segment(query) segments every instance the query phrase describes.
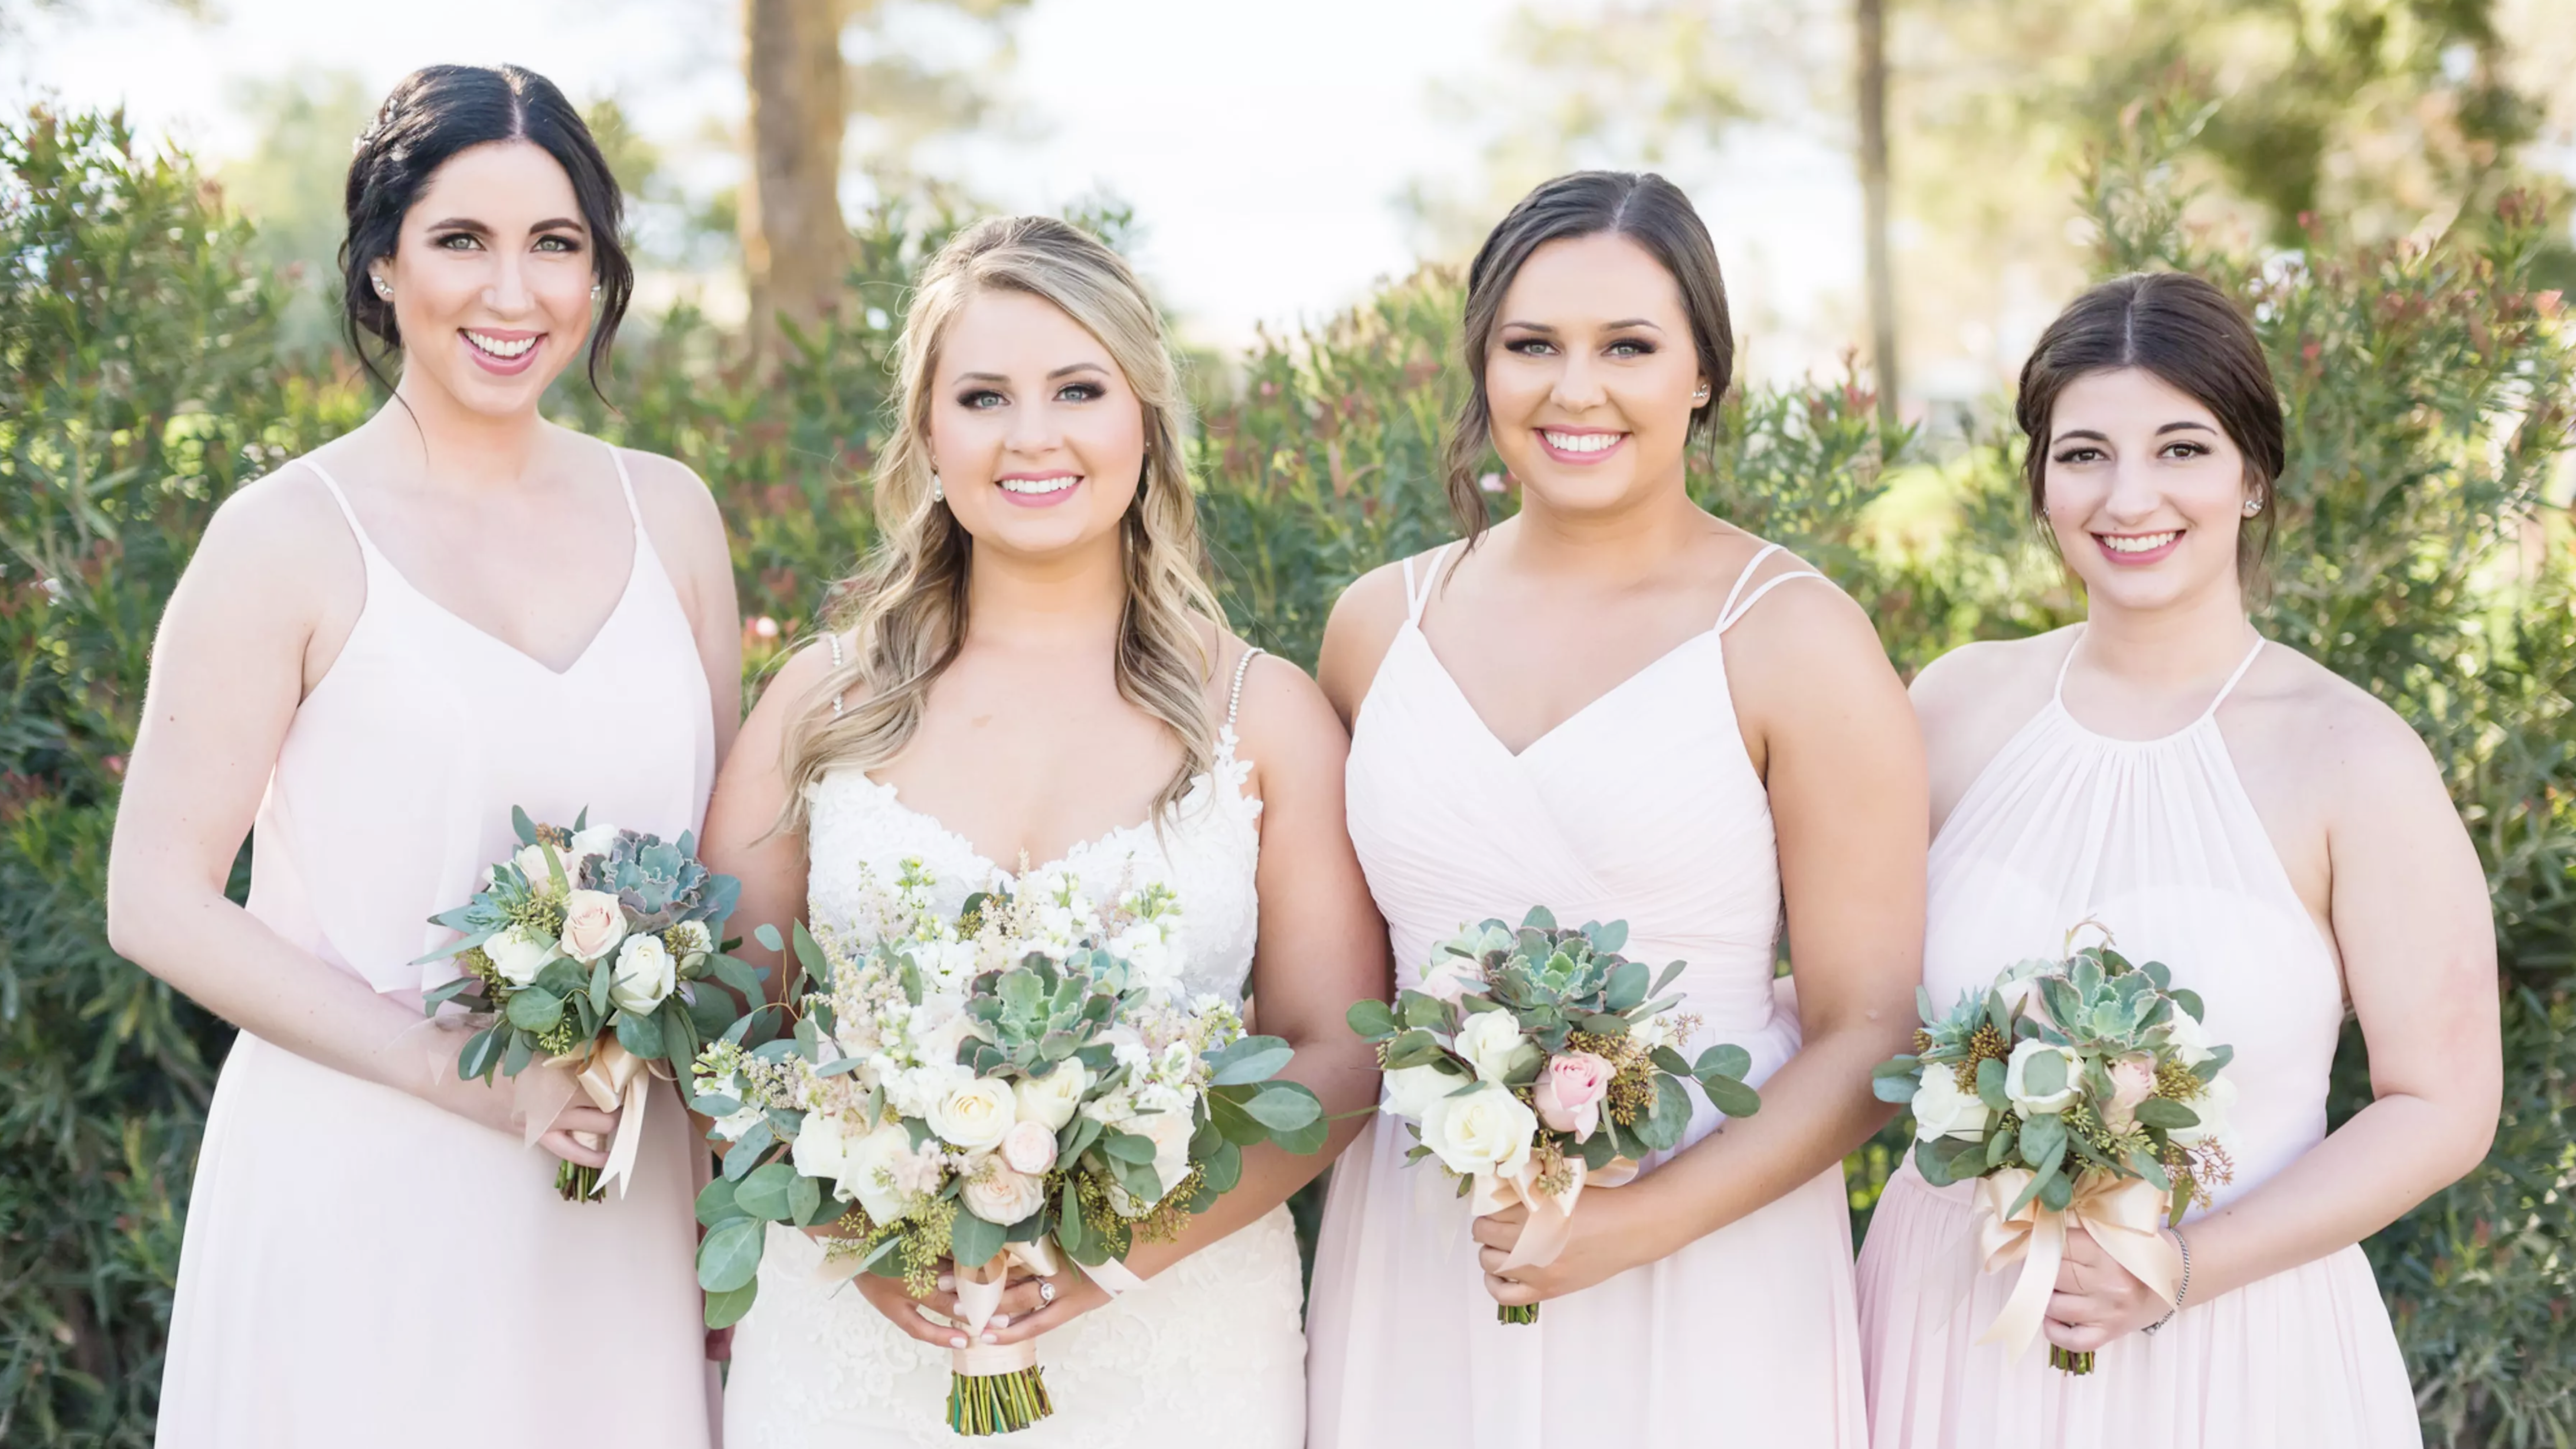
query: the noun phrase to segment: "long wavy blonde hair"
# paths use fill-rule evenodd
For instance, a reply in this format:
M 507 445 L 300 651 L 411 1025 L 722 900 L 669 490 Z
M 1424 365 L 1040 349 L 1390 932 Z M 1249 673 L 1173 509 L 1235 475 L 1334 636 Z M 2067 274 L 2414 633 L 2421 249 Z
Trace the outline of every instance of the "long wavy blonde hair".
M 978 293 L 1012 290 L 1048 301 L 1088 330 L 1108 351 L 1142 405 L 1146 449 L 1140 493 L 1120 522 L 1125 590 L 1114 670 L 1120 696 L 1166 724 L 1183 747 L 1183 760 L 1154 802 L 1157 821 L 1213 763 L 1216 733 L 1204 699 L 1214 663 L 1203 634 L 1224 618 L 1204 574 L 1204 550 L 1182 448 L 1186 401 L 1159 314 L 1126 262 L 1092 235 L 1051 217 L 986 219 L 951 239 L 924 268 L 899 343 L 900 412 L 872 482 L 880 542 L 837 595 L 846 600 L 830 626 L 854 631 L 855 647 L 826 675 L 787 734 L 784 767 L 790 790 L 786 827 L 804 830 L 809 788 L 837 767 L 874 768 L 902 752 L 920 726 L 930 688 L 959 652 L 967 625 L 972 538 L 933 492 L 928 427 L 943 334 Z

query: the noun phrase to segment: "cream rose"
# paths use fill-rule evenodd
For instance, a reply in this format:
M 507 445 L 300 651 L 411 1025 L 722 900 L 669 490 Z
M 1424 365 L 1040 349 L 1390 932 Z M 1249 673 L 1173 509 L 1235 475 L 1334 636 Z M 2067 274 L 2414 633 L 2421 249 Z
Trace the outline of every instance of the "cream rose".
M 1170 1193 L 1187 1174 L 1189 1168 L 1188 1145 L 1195 1131 L 1192 1114 L 1184 1111 L 1166 1111 L 1138 1115 L 1122 1125 L 1124 1130 L 1146 1136 L 1155 1146 L 1155 1155 L 1152 1166 L 1164 1195 Z
M 1531 1109 L 1504 1087 L 1487 1082 L 1471 1093 L 1441 1098 L 1427 1108 L 1422 1124 L 1422 1139 L 1449 1169 L 1462 1175 L 1489 1172 L 1505 1176 L 1515 1174 L 1528 1162 L 1538 1121 Z
M 1916 1121 L 1916 1138 L 1927 1142 L 1947 1135 L 1973 1139 L 1982 1135 L 1989 1124 L 1990 1111 L 1976 1094 L 1959 1090 L 1953 1068 L 1944 1062 L 1925 1066 L 1923 1078 L 1910 1106 Z
M 2202 1095 L 2183 1105 L 2198 1115 L 2199 1123 L 2193 1127 L 2173 1130 L 2168 1133 L 2170 1141 L 2184 1147 L 2196 1146 L 2226 1132 L 2238 1094 L 2235 1083 L 2223 1073 L 2206 1083 Z
M 840 1120 L 836 1115 L 823 1112 L 809 1113 L 792 1142 L 791 1160 L 799 1175 L 830 1181 L 841 1181 L 848 1164 L 847 1142 Z
M 612 849 L 619 833 L 618 828 L 611 825 L 592 825 L 571 835 L 567 868 L 583 857 L 607 855 Z
M 918 1157 L 906 1128 L 883 1124 L 846 1149 L 837 1175 L 839 1198 L 856 1200 L 871 1220 L 883 1226 L 909 1217 L 925 1189 L 914 1169 Z M 800 1172 L 807 1171 L 801 1158 L 796 1162 Z M 801 1134 L 796 1145 L 801 1152 L 804 1140 Z
M 2005 1093 L 2023 1118 L 2059 1113 L 2075 1100 L 2081 1088 L 2080 1063 L 2075 1051 L 2027 1038 L 2016 1045 L 2007 1064 Z M 2042 1083 L 2053 1078 L 2059 1084 L 2053 1089 L 2041 1089 L 2033 1085 L 2034 1063 L 2037 1076 Z M 2045 1063 L 2053 1060 L 2056 1064 L 2053 1068 Z
M 527 987 L 556 953 L 552 944 L 532 938 L 519 928 L 512 928 L 488 938 L 480 948 L 501 975 L 514 986 Z
M 992 1078 L 974 1078 L 951 1086 L 946 1093 L 933 1101 L 923 1117 L 934 1132 L 950 1144 L 969 1151 L 982 1151 L 996 1146 L 1018 1118 L 1012 1088 Z
M 1433 1066 L 1417 1065 L 1387 1072 L 1384 1077 L 1385 1091 L 1382 1110 L 1398 1117 L 1419 1121 L 1431 1103 L 1467 1085 L 1468 1079 L 1446 1073 Z
M 1038 1210 L 1044 1201 L 1044 1185 L 1039 1177 L 1014 1170 L 996 1157 L 983 1158 L 964 1180 L 960 1192 L 960 1202 L 976 1217 L 1005 1227 L 1019 1223 Z
M 560 942 L 562 952 L 587 965 L 607 955 L 624 937 L 626 928 L 623 911 L 616 897 L 599 891 L 573 890 L 566 898 L 566 914 Z
M 549 868 L 544 847 L 536 843 L 521 848 L 514 856 L 513 862 L 528 881 L 532 889 L 541 894 L 550 893 L 552 888 L 552 873 Z M 565 861 L 564 865 L 568 883 L 575 862 Z
M 1053 1166 L 1057 1153 L 1056 1133 L 1043 1122 L 1024 1116 L 1005 1133 L 1000 1143 L 999 1156 L 1012 1171 L 1024 1174 L 1041 1175 Z
M 1455 1035 L 1453 1047 L 1475 1067 L 1480 1078 L 1490 1083 L 1504 1084 L 1514 1070 L 1536 1060 L 1537 1048 L 1523 1037 L 1516 1016 L 1506 1009 L 1471 1013 Z
M 1423 971 L 1419 990 L 1440 1000 L 1455 1004 L 1471 986 L 1481 983 L 1481 967 L 1476 961 L 1452 954 L 1443 954 Z
M 1060 1131 L 1071 1119 L 1090 1086 L 1090 1073 L 1079 1060 L 1068 1059 L 1061 1062 L 1044 1078 L 1021 1078 L 1013 1086 L 1018 1118 L 1042 1124 L 1049 1132 Z
M 2214 1055 L 2205 1024 L 2190 1015 L 2177 1003 L 2171 1012 L 2169 1028 L 2169 1040 L 2175 1049 L 2177 1058 L 2184 1066 L 2195 1067 L 2211 1059 Z
M 676 982 L 676 964 L 669 950 L 653 935 L 639 935 L 628 938 L 618 952 L 610 1000 L 622 1011 L 640 1014 L 652 1012 L 671 992 Z

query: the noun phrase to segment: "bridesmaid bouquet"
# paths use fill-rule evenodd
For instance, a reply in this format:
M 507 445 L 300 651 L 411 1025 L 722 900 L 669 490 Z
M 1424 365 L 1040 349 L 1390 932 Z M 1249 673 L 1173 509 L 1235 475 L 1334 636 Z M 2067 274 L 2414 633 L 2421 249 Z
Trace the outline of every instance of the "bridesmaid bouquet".
M 1974 1179 L 1980 1256 L 1989 1273 L 2024 1264 L 2004 1311 L 1978 1342 L 2001 1341 L 2017 1357 L 2040 1327 L 2070 1230 L 2082 1229 L 2126 1269 L 2171 1301 L 2180 1263 L 2158 1220 L 2173 1223 L 2233 1174 L 2221 1136 L 2236 1087 L 2221 1074 L 2233 1049 L 2208 1042 L 2198 995 L 2175 986 L 2162 963 L 2131 964 L 2111 947 L 2106 941 L 2059 960 L 2028 960 L 2006 969 L 1984 995 L 1968 992 L 1946 1016 L 1935 1016 L 1928 994 L 1918 990 L 1917 1050 L 1877 1066 L 1872 1087 L 1881 1100 L 1909 1104 L 1916 1122 L 1915 1164 L 1934 1186 Z M 2094 1356 L 2051 1347 L 2050 1363 L 2071 1375 L 2092 1372 Z
M 1697 1029 L 1697 1019 L 1672 1012 L 1682 997 L 1660 995 L 1686 964 L 1673 961 L 1659 974 L 1618 954 L 1628 935 L 1624 921 L 1562 930 L 1544 907 L 1531 909 L 1517 932 L 1493 918 L 1437 946 L 1420 990 L 1403 990 L 1395 1005 L 1364 999 L 1346 1014 L 1353 1031 L 1378 1046 L 1388 1088 L 1383 1110 L 1405 1121 L 1418 1140 L 1406 1160 L 1437 1157 L 1481 1217 L 1523 1203 L 1531 1215 L 1505 1267 L 1544 1266 L 1564 1250 L 1575 1205 L 1586 1183 L 1616 1187 L 1634 1178 L 1638 1157 L 1679 1146 L 1692 1116 L 1682 1079 L 1696 1080 L 1713 1107 L 1738 1118 L 1759 1111 L 1759 1096 L 1743 1081 L 1751 1056 L 1738 1045 L 1713 1045 L 1689 1062 L 1677 1049 Z M 1497 1315 L 1503 1323 L 1532 1324 L 1538 1307 L 1502 1306 Z
M 489 869 L 487 884 L 466 903 L 430 919 L 464 934 L 413 964 L 453 958 L 461 975 L 423 995 L 424 1012 L 433 1016 L 451 1002 L 468 1008 L 478 1028 L 458 1054 L 460 1077 L 490 1079 L 495 1073 L 519 1079 L 530 1125 L 539 1133 L 575 1089 L 602 1111 L 624 1109 L 604 1169 L 560 1163 L 556 1187 L 565 1200 L 600 1201 L 608 1183 L 630 1184 L 653 1079 L 694 1058 L 700 1043 L 735 1019 L 729 1000 L 696 984 L 713 978 L 756 1001 L 759 975 L 746 963 L 722 953 L 722 927 L 739 894 L 738 881 L 705 869 L 687 832 L 674 845 L 649 834 L 588 823 L 585 810 L 570 829 L 538 824 L 514 807 L 513 822 L 521 848 Z M 564 1071 L 520 1076 L 532 1062 Z
M 1053 1412 L 1031 1345 L 977 1345 L 1014 1264 L 1045 1277 L 1058 1273 L 1057 1251 L 1107 1277 L 1137 1241 L 1167 1241 L 1241 1178 L 1243 1148 L 1265 1142 L 1312 1153 L 1328 1132 L 1317 1097 L 1301 1085 L 1271 1080 L 1292 1058 L 1285 1041 L 1246 1034 L 1235 1006 L 1211 995 L 1185 999 L 1173 937 L 1181 906 L 1167 887 L 1151 884 L 1100 910 L 1066 874 L 1040 875 L 1007 894 L 974 895 L 954 920 L 931 909 L 932 881 L 913 860 L 890 891 L 874 887 L 865 930 L 852 937 L 795 928 L 788 1003 L 758 1009 L 698 1055 L 698 1109 L 717 1119 L 710 1136 L 731 1142 L 722 1175 L 701 1193 L 699 1274 L 711 1327 L 735 1321 L 752 1305 L 767 1224 L 838 1225 L 835 1259 L 927 1292 L 950 1260 L 971 1346 L 953 1353 L 949 1426 L 969 1436 L 1016 1431 Z M 759 939 L 780 950 L 776 930 L 762 926 Z

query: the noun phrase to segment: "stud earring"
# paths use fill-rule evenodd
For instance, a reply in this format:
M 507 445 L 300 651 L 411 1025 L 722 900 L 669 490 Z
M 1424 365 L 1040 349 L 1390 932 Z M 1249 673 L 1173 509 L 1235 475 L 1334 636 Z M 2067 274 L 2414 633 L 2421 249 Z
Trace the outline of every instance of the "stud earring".
M 944 502 L 944 486 L 939 475 L 935 471 L 931 476 L 931 496 L 934 503 Z
M 371 279 L 374 292 L 382 300 L 390 301 L 393 296 L 393 290 L 390 283 L 382 275 L 372 275 Z
M 2242 512 L 2245 518 L 2251 519 L 2261 512 L 2264 505 L 2264 498 L 2262 493 L 2258 491 L 2244 503 Z
M 590 297 L 595 301 L 601 298 L 603 294 L 603 285 L 595 282 L 590 291 Z
M 1710 399 L 1711 389 L 1707 386 L 1703 385 L 1694 392 L 1693 397 L 1694 404 L 1704 404 Z

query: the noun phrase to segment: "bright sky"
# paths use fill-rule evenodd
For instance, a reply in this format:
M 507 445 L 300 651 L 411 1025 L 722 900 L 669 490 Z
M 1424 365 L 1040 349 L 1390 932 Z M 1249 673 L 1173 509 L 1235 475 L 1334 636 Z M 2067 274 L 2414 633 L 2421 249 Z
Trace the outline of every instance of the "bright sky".
M 1010 205 L 1039 208 L 1105 189 L 1133 204 L 1146 233 L 1141 262 L 1192 335 L 1211 343 L 1239 346 L 1257 324 L 1323 317 L 1415 263 L 1413 239 L 1394 201 L 1408 181 L 1470 163 L 1477 143 L 1430 109 L 1433 83 L 1474 78 L 1511 6 L 1508 0 L 1038 0 L 1018 24 L 1008 99 L 1024 120 L 1018 136 L 980 139 L 953 154 L 969 186 Z M 709 136 L 742 115 L 738 0 L 458 0 L 396 5 L 373 0 L 212 0 L 214 23 L 193 22 L 147 0 L 81 0 L 82 15 L 20 7 L 25 32 L 0 59 L 0 108 L 50 91 L 75 106 L 124 102 L 143 126 L 170 131 L 215 161 L 249 151 L 256 138 L 234 104 L 241 83 L 307 69 L 349 70 L 380 91 L 414 66 L 440 61 L 516 61 L 548 75 L 577 100 L 614 93 L 640 130 L 714 186 L 739 166 Z M 1844 157 L 1776 135 L 1705 177 L 1686 177 L 1718 237 L 1754 368 L 1773 377 L 1824 366 L 1857 334 L 1857 192 Z

